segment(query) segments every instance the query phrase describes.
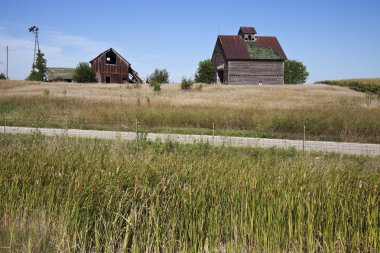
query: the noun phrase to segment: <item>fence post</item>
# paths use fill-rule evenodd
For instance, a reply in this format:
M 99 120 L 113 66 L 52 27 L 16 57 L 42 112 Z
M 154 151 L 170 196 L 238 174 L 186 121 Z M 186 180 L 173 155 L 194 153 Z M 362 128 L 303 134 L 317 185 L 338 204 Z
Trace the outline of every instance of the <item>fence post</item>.
M 303 131 L 303 153 L 305 150 L 305 146 L 306 132 L 306 128 L 304 124 Z
M 215 144 L 214 140 L 215 138 L 215 125 L 213 121 L 212 127 L 213 125 L 212 132 L 212 142 L 214 146 Z
M 136 139 L 136 143 L 138 140 L 138 121 L 136 117 L 135 121 L 135 125 Z
M 5 114 L 3 120 L 4 118 L 4 135 L 6 132 L 6 117 Z

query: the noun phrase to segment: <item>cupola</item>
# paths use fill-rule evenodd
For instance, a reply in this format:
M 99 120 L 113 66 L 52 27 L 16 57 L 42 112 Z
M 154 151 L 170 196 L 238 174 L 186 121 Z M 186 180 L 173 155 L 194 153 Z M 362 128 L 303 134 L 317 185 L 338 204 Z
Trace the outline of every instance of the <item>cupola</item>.
M 238 34 L 240 36 L 246 41 L 255 41 L 256 39 L 255 37 L 257 33 L 254 27 L 240 27 Z

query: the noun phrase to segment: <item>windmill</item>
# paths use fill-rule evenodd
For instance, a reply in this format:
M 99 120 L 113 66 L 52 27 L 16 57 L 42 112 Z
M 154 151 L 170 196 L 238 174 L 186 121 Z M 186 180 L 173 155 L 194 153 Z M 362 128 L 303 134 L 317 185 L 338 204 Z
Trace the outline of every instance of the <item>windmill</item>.
M 33 26 L 29 28 L 29 32 L 32 32 L 35 36 L 35 41 L 34 52 L 33 63 L 33 67 L 34 67 L 36 59 L 36 54 L 39 50 L 39 43 L 38 36 L 39 28 L 35 26 Z

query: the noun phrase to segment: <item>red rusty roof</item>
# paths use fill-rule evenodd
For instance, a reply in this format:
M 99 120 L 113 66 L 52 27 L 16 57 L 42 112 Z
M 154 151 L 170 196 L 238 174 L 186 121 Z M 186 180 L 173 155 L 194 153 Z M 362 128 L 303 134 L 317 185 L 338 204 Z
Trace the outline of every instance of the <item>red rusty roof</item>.
M 227 59 L 232 60 L 246 60 L 250 59 L 250 57 L 245 44 L 244 39 L 240 36 L 223 35 L 218 35 L 218 39 L 220 42 L 225 55 Z
M 240 27 L 238 34 L 256 34 L 256 31 L 254 27 Z
M 225 56 L 229 60 L 253 60 L 248 51 L 246 43 L 251 43 L 254 42 L 245 42 L 242 36 L 236 35 L 219 35 L 218 40 L 220 43 Z M 256 36 L 255 44 L 260 47 L 272 49 L 276 53 L 277 53 L 282 60 L 288 60 L 283 50 L 276 37 L 264 36 Z M 264 60 L 266 59 L 261 59 Z

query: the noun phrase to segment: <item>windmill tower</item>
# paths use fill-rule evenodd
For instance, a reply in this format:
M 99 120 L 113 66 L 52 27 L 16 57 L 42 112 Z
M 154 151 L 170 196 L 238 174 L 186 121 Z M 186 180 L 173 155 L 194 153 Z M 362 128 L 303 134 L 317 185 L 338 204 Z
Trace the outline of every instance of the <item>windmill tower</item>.
M 36 55 L 39 50 L 39 43 L 38 36 L 39 28 L 35 26 L 33 26 L 29 28 L 29 32 L 32 32 L 35 36 L 35 43 L 34 50 L 33 65 L 32 64 L 33 68 L 35 66 L 36 56 Z

